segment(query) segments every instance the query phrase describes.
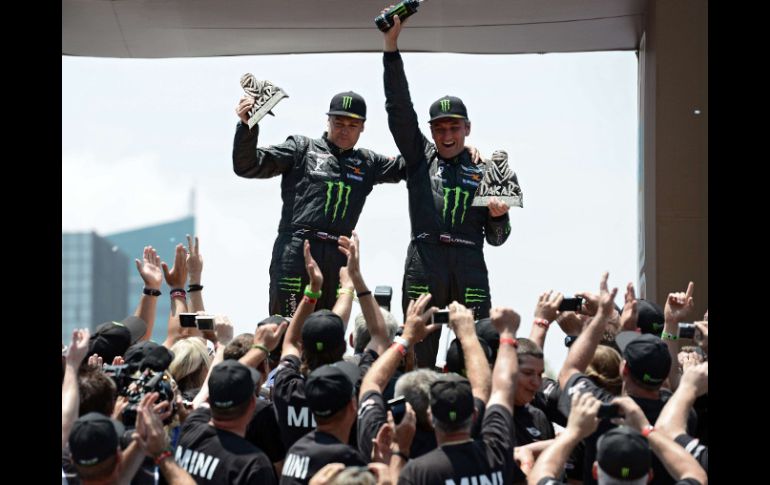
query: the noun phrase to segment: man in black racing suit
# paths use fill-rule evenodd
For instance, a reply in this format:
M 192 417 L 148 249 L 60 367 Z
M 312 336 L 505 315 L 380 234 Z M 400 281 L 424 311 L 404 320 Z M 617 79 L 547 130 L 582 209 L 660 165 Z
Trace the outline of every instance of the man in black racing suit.
M 363 130 L 366 117 L 366 104 L 361 96 L 353 92 L 344 92 L 333 96 L 328 114 L 328 130 L 319 140 L 293 134 L 281 145 L 257 148 L 259 125 L 250 130 L 247 123 L 249 111 L 255 102 L 253 97 L 243 96 L 235 110 L 241 120 L 236 127 L 233 150 L 233 169 L 238 176 L 249 178 L 266 178 L 282 175 L 281 184 L 283 207 L 270 267 L 270 314 L 292 317 L 309 281 L 304 265 L 303 240 L 310 239 L 312 256 L 319 265 L 324 277 L 323 287 L 315 309 L 332 309 L 336 300 L 340 268 L 346 264 L 346 256 L 339 251 L 337 241 L 340 235 L 350 236 L 357 223 L 367 197 L 376 183 L 396 183 L 405 178 L 405 165 L 402 157 L 388 157 L 364 148 L 354 148 Z
M 458 97 L 445 96 L 433 103 L 430 109 L 431 143 L 420 131 L 416 114 L 413 108 L 397 40 L 402 26 L 396 16 L 394 26 L 384 34 L 384 81 L 389 127 L 399 150 L 406 161 L 407 181 L 412 239 L 408 248 L 402 291 L 402 304 L 405 314 L 410 299 L 416 299 L 420 294 L 429 292 L 432 296 L 431 304 L 441 308 L 456 300 L 474 311 L 475 319 L 488 317 L 491 304 L 487 270 L 483 252 L 484 238 L 490 245 L 499 246 L 508 239 L 510 228 L 507 204 L 495 198 L 486 206 L 471 206 L 475 192 L 483 177 L 483 169 L 473 164 L 465 148 L 465 137 L 471 132 L 466 107 Z M 434 367 L 440 334 L 435 332 L 415 347 L 418 366 Z

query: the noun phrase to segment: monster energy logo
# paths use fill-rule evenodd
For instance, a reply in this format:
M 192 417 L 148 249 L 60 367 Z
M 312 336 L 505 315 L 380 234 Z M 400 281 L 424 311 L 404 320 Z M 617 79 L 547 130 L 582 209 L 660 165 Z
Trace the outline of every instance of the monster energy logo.
M 324 214 L 328 216 L 333 197 L 334 188 L 337 187 L 337 195 L 333 210 L 332 222 L 335 222 L 339 207 L 343 199 L 343 192 L 345 193 L 344 200 L 344 205 L 342 210 L 341 219 L 344 219 L 348 205 L 351 186 L 346 184 L 343 182 L 332 182 L 328 181 L 327 183 L 326 203 L 324 209 Z
M 465 303 L 475 303 L 484 302 L 487 298 L 486 292 L 484 289 L 476 288 L 465 288 Z
M 450 110 L 451 102 L 449 99 L 444 99 L 440 100 L 440 108 L 442 112 L 447 112 Z
M 450 411 L 449 414 L 450 421 L 454 422 L 456 420 L 457 414 L 455 411 Z
M 454 203 L 451 213 L 451 225 L 455 226 L 455 218 L 458 207 L 462 204 L 462 212 L 460 220 L 460 224 L 464 221 L 464 217 L 466 212 L 467 202 L 470 195 L 468 191 L 463 190 L 459 187 L 453 188 L 443 188 L 444 194 L 444 206 L 442 214 L 442 220 L 446 221 L 446 217 L 447 209 L 450 203 L 449 198 L 451 193 L 454 192 Z M 463 198 L 461 204 L 460 200 L 461 195 Z
M 350 96 L 343 96 L 342 101 L 342 108 L 345 109 L 350 109 L 352 105 L 352 97 Z
M 407 293 L 409 297 L 415 299 L 424 294 L 428 293 L 429 289 L 428 285 L 413 285 L 408 288 Z
M 622 467 L 621 470 L 621 474 L 622 478 L 626 478 L 628 477 L 630 473 L 630 469 L 626 467 Z
M 301 291 L 301 277 L 282 277 L 279 281 L 279 290 L 295 293 Z

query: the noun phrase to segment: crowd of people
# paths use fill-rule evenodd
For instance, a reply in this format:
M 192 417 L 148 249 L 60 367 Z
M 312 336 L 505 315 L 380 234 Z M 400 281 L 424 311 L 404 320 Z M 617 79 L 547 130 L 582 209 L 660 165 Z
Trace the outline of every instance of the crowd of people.
M 482 244 L 503 245 L 511 233 L 507 203 L 494 198 L 485 206 L 473 205 L 473 196 L 484 173 L 477 152 L 465 144 L 471 125 L 465 104 L 457 96 L 441 96 L 430 108 L 431 142 L 419 129 L 397 43 L 402 26 L 396 15 L 393 27 L 384 33 L 384 84 L 389 125 L 401 155 L 393 158 L 355 147 L 364 128 L 367 104 L 354 92 L 339 93 L 330 103 L 327 133 L 319 140 L 293 134 L 281 145 L 258 148 L 259 125 L 247 126 L 256 99 L 245 95 L 238 103 L 232 167 L 237 175 L 252 178 L 281 177 L 283 208 L 271 262 L 269 311 L 252 333 L 234 335 L 232 322 L 224 315 L 208 316 L 203 301 L 203 261 L 197 237 L 177 246 L 171 268 L 149 245 L 135 264 L 145 286 L 138 307 L 132 316 L 73 332 L 71 343 L 62 344 L 62 483 L 351 485 L 356 484 L 475 485 L 580 483 L 591 484 L 707 484 L 708 461 L 708 314 L 694 324 L 694 285 L 669 294 L 662 306 L 636 297 L 632 283 L 626 286 L 621 307 L 615 304 L 618 288 L 611 288 L 604 272 L 596 290 L 579 293 L 581 304 L 574 310 L 562 309 L 563 294 L 543 291 L 535 305 L 530 335 L 516 337 L 523 317 L 512 308 L 493 306 Z M 365 282 L 360 263 L 361 242 L 354 230 L 366 198 L 375 184 L 407 180 L 412 240 L 408 247 L 403 280 L 402 321 L 380 305 Z M 545 377 L 545 340 L 554 323 L 564 332 L 568 355 L 557 376 Z M 172 301 L 165 341 L 151 342 L 157 300 L 166 290 Z M 436 367 L 442 324 L 433 320 L 448 310 L 449 343 L 444 364 Z M 349 331 L 354 299 L 362 309 Z

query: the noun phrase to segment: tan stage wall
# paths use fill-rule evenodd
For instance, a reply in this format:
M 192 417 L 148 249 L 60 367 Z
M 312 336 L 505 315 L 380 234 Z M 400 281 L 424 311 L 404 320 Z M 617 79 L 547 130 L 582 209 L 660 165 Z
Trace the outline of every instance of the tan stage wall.
M 650 0 L 647 5 L 645 28 L 639 51 L 640 112 L 639 243 L 639 274 L 640 294 L 663 305 L 668 292 L 685 290 L 689 280 L 695 283 L 696 318 L 700 320 L 708 305 L 708 3 L 704 0 Z

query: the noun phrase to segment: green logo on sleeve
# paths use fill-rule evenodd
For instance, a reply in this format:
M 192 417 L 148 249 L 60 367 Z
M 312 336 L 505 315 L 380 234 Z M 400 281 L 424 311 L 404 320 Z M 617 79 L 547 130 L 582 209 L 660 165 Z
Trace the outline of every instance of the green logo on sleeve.
M 343 201 L 343 193 L 344 195 L 344 202 L 341 215 L 341 219 L 344 219 L 348 205 L 350 192 L 351 192 L 351 186 L 346 184 L 343 182 L 335 182 L 327 181 L 326 203 L 324 209 L 324 214 L 328 215 L 333 198 L 335 200 L 334 193 L 336 188 L 336 200 L 333 205 L 332 222 L 335 222 L 337 216 L 339 207 Z

